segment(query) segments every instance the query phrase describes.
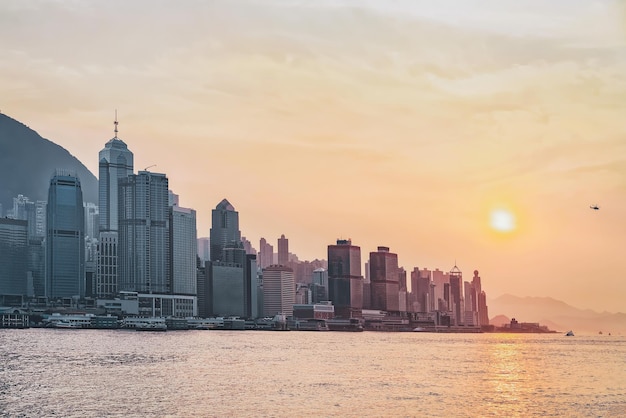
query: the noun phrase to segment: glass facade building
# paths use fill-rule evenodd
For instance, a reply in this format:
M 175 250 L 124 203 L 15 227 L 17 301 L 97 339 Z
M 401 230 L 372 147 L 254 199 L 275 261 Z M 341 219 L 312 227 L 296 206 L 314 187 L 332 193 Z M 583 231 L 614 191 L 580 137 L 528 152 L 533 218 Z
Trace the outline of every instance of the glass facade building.
M 51 179 L 49 190 L 47 207 L 46 262 L 46 295 L 49 299 L 71 297 L 77 296 L 81 298 L 85 296 L 85 280 L 84 267 L 85 259 L 83 194 L 80 181 L 76 175 L 69 172 L 58 171 Z
M 28 224 L 26 220 L 17 220 L 5 218 L 0 218 L 0 295 L 27 295 L 27 267 L 28 233 Z
M 153 173 L 146 171 L 141 171 L 136 175 L 131 175 L 119 182 L 119 219 L 118 252 L 119 256 L 118 285 L 118 291 L 133 291 L 143 293 L 171 294 L 169 251 L 170 240 L 168 196 L 168 180 L 165 174 Z
M 210 231 L 210 261 L 222 261 L 223 256 L 222 252 L 226 245 L 233 242 L 237 243 L 241 243 L 241 234 L 239 228 L 239 221 L 238 214 L 228 200 L 223 199 L 212 212 L 212 225 Z
M 170 209 L 170 247 L 172 252 L 171 261 L 171 268 L 172 290 L 173 294 L 188 295 L 197 295 L 197 240 L 196 217 L 196 211 L 192 209 L 183 208 L 173 205 Z

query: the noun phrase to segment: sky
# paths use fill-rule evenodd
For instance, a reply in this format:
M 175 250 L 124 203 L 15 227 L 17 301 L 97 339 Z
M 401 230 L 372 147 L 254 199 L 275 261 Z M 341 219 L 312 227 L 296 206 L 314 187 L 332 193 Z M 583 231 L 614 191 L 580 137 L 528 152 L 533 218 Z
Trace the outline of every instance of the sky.
M 239 213 L 241 233 L 258 249 L 261 236 L 274 245 L 282 233 L 289 239 L 289 249 L 302 260 L 326 259 L 328 245 L 345 238 L 360 246 L 363 263 L 378 246 L 388 246 L 408 273 L 416 267 L 448 271 L 456 264 L 468 281 L 478 269 L 489 299 L 507 293 L 519 296 L 550 296 L 580 308 L 611 312 L 626 311 L 626 280 L 622 271 L 626 231 L 626 3 L 606 0 L 487 0 L 479 1 L 267 0 L 157 1 L 0 0 L 0 110 L 70 151 L 97 176 L 98 152 L 112 136 L 116 108 L 120 137 L 134 154 L 136 172 L 154 164 L 150 171 L 165 173 L 181 205 L 197 210 L 198 236 L 209 236 L 212 209 L 226 197 Z

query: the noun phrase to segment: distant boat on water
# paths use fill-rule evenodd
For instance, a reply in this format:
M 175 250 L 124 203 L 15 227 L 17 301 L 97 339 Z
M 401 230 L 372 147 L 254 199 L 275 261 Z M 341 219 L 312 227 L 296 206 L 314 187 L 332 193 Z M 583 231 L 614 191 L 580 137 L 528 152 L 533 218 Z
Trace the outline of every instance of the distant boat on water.
M 572 330 L 568 331 L 565 335 L 566 336 L 574 336 L 574 334 Z

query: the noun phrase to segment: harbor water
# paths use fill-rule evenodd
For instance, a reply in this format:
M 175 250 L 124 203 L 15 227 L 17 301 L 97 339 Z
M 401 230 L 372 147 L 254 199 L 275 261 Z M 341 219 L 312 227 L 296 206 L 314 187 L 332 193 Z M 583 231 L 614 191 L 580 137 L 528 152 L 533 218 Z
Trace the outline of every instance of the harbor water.
M 173 331 L 154 333 L 123 330 L 72 330 L 31 328 L 0 330 L 0 417 L 103 417 L 107 416 L 190 417 L 454 417 L 493 416 L 626 417 L 626 337 L 603 335 L 566 337 L 562 334 L 461 334 L 361 332 Z

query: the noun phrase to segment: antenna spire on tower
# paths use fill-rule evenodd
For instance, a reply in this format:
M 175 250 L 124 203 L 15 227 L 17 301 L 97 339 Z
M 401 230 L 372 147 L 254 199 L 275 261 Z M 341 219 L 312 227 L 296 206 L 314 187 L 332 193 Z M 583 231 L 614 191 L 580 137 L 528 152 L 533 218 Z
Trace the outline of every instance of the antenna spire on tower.
M 117 112 L 117 109 L 115 109 L 115 115 L 114 128 L 115 138 L 117 138 L 118 130 Z

